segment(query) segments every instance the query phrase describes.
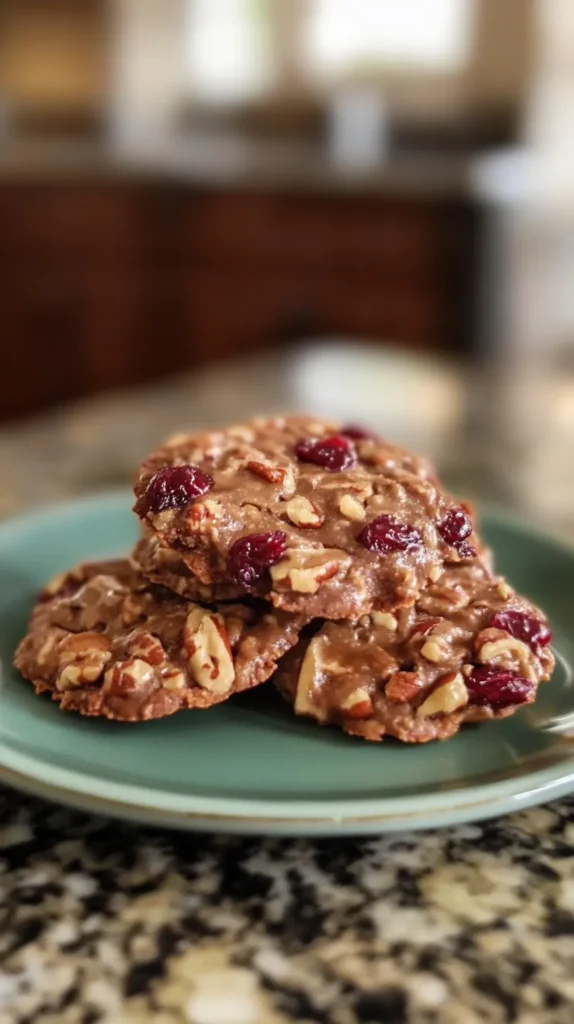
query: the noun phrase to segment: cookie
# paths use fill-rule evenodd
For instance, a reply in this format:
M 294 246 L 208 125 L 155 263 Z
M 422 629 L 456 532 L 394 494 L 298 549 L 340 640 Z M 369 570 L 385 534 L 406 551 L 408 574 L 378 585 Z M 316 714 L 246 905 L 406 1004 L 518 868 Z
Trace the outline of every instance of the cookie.
M 209 603 L 214 598 L 214 589 L 216 589 L 218 601 L 237 600 L 237 588 L 232 584 L 219 584 L 216 588 L 212 585 L 202 583 L 191 571 L 178 553 L 171 549 L 163 548 L 155 536 L 149 535 L 142 538 L 136 545 L 130 557 L 134 565 L 149 581 L 165 587 L 184 598 L 191 600 Z
M 504 580 L 493 576 L 482 562 L 477 563 L 448 567 L 440 581 L 427 589 L 414 607 L 392 613 L 376 611 L 356 622 L 328 622 L 303 640 L 284 658 L 275 677 L 278 689 L 300 714 L 340 726 L 347 733 L 377 742 L 388 734 L 408 743 L 421 743 L 454 735 L 463 723 L 507 717 L 521 705 L 534 702 L 538 684 L 550 678 L 555 663 L 549 645 L 551 635 L 543 615 L 527 601 L 516 595 Z
M 445 564 L 476 557 L 470 512 L 442 491 L 429 465 L 423 460 L 358 429 L 303 417 L 281 417 L 199 435 L 179 435 L 154 452 L 141 466 L 135 485 L 135 510 L 157 537 L 162 547 L 179 554 L 194 577 L 207 588 L 210 599 L 251 594 L 269 599 L 276 607 L 311 618 L 355 618 L 373 608 L 391 610 L 412 604 L 428 582 L 439 577 Z
M 14 666 L 32 682 L 37 694 L 48 690 L 63 709 L 130 722 L 160 718 L 186 708 L 207 708 L 267 680 L 274 671 L 278 659 L 296 642 L 301 624 L 294 617 L 270 610 L 256 602 L 210 608 L 184 600 L 148 582 L 128 559 L 82 565 L 52 582 L 40 596 L 32 614 L 28 632 L 16 651 Z

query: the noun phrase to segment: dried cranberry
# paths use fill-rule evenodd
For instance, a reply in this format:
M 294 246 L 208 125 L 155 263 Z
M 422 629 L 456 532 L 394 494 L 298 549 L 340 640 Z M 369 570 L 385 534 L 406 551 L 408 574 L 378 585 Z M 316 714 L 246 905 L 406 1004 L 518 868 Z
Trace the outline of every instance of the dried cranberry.
M 155 514 L 167 509 L 180 508 L 190 503 L 203 495 L 213 487 L 214 482 L 212 477 L 195 465 L 183 465 L 172 467 L 166 467 L 155 474 L 151 479 L 144 494 L 136 504 L 136 511 L 141 515 L 151 512 Z
M 379 440 L 378 436 L 370 430 L 366 429 L 359 425 L 355 424 L 349 424 L 342 427 L 341 434 L 345 437 L 351 438 L 353 440 L 360 440 L 364 439 Z
M 466 683 L 470 703 L 477 705 L 489 705 L 495 708 L 525 703 L 529 701 L 534 691 L 534 683 L 515 673 L 490 666 L 474 669 L 471 675 L 467 678 Z
M 247 590 L 252 590 L 255 584 L 263 578 L 269 568 L 281 559 L 285 552 L 287 535 L 282 531 L 248 535 L 236 540 L 228 552 L 228 568 L 233 579 Z
M 371 521 L 357 536 L 357 541 L 369 550 L 381 555 L 399 551 L 409 551 L 422 546 L 422 538 L 418 530 L 408 524 L 402 523 L 391 514 L 384 514 Z
M 300 441 L 295 448 L 296 456 L 300 461 L 317 464 L 330 472 L 335 472 L 354 468 L 356 464 L 356 452 L 350 440 L 339 435 L 321 439 L 309 439 Z
M 450 510 L 438 525 L 437 529 L 442 538 L 449 544 L 460 550 L 460 546 L 472 532 L 472 523 L 469 517 L 462 507 L 458 507 Z
M 537 654 L 542 647 L 548 646 L 551 639 L 551 632 L 544 622 L 519 610 L 509 609 L 497 613 L 493 618 L 490 625 L 495 628 L 507 631 L 515 638 L 525 643 Z

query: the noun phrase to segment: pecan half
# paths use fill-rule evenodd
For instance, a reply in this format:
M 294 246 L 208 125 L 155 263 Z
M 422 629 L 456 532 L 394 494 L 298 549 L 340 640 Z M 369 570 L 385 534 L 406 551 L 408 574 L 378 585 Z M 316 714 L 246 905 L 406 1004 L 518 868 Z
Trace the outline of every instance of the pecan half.
M 314 701 L 314 686 L 320 670 L 320 653 L 321 641 L 319 637 L 315 637 L 310 641 L 301 665 L 297 685 L 295 704 L 295 710 L 297 714 L 310 715 L 320 721 L 325 721 L 327 716 L 324 709 Z
M 196 605 L 188 614 L 183 635 L 184 648 L 188 658 L 191 672 L 198 685 L 214 694 L 227 693 L 231 688 L 235 679 L 235 671 L 228 636 L 222 616 Z

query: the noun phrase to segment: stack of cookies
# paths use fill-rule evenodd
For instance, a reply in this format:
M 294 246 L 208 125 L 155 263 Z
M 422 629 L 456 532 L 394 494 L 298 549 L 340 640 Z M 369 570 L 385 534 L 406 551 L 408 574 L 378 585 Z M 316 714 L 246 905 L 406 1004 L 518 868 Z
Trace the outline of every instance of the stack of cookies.
M 295 712 L 372 741 L 389 734 L 405 742 L 424 742 L 453 735 L 463 723 L 503 717 L 535 699 L 538 684 L 552 675 L 551 635 L 544 616 L 497 575 L 475 529 L 470 508 L 445 494 L 428 462 L 385 442 L 362 428 L 306 417 L 261 419 L 215 432 L 175 436 L 145 459 L 137 474 L 135 511 L 143 523 L 143 537 L 127 558 L 79 566 L 55 580 L 42 592 L 14 662 L 39 692 L 48 690 L 63 709 L 132 722 L 162 717 L 184 709 L 205 709 L 236 694 L 271 680 Z

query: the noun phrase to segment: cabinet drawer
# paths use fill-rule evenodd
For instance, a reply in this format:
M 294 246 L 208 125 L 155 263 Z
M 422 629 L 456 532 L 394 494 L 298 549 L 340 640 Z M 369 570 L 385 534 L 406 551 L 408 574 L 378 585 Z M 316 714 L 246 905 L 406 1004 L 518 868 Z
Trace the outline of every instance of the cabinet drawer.
M 240 353 L 261 346 L 324 333 L 342 333 L 387 341 L 392 340 L 422 347 L 441 343 L 442 306 L 440 295 L 432 288 L 414 290 L 410 288 L 399 289 L 381 284 L 376 275 L 350 277 L 327 273 L 281 273 L 268 271 L 263 282 L 260 274 L 251 268 L 233 273 L 225 269 L 196 271 L 190 278 L 186 294 L 185 321 L 189 347 L 188 358 L 208 359 Z
M 154 273 L 124 273 L 119 279 L 112 273 L 93 273 L 86 282 L 85 296 L 86 308 L 86 325 L 83 349 L 84 380 L 91 391 L 126 386 L 151 379 L 178 369 L 180 364 L 181 302 L 179 283 L 168 274 Z
M 184 247 L 198 259 L 235 263 L 254 262 L 287 266 L 348 267 L 371 267 L 392 272 L 424 273 L 436 262 L 439 240 L 438 225 L 435 210 L 425 204 L 389 203 L 384 200 L 348 197 L 298 196 L 203 193 L 188 204 L 184 212 L 182 228 Z
M 330 321 L 335 329 L 341 333 L 422 347 L 440 347 L 444 344 L 443 329 L 443 304 L 441 294 L 435 288 L 386 287 L 371 277 L 341 281 L 339 287 L 334 283 L 326 300 Z
M 262 284 L 260 274 L 251 269 L 235 272 L 219 268 L 206 270 L 197 268 L 190 277 L 185 289 L 186 301 L 185 315 L 186 361 L 189 365 L 194 359 L 209 360 L 243 353 L 278 342 L 284 331 L 284 319 L 291 307 L 289 288 L 282 275 L 267 273 Z
M 136 190 L 114 185 L 110 186 L 76 182 L 68 184 L 28 184 L 0 186 L 0 256 L 13 258 L 22 255 L 29 257 L 40 256 L 57 258 L 74 257 L 82 253 L 101 256 L 113 260 L 115 256 L 140 250 L 145 243 L 145 204 Z
M 28 281 L 24 287 L 12 280 L 11 286 L 3 287 L 0 296 L 0 378 L 2 385 L 0 396 L 0 416 L 16 415 L 65 400 L 80 391 L 83 320 L 83 309 L 81 300 L 74 288 L 44 278 L 37 281 Z

